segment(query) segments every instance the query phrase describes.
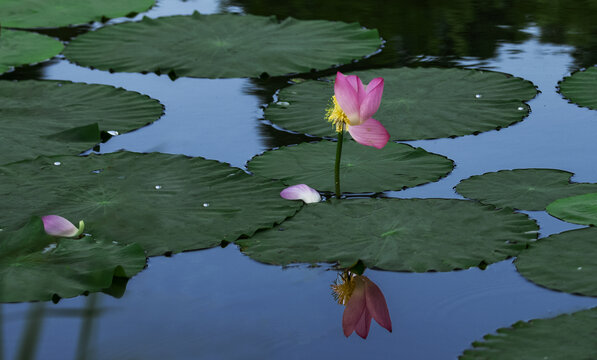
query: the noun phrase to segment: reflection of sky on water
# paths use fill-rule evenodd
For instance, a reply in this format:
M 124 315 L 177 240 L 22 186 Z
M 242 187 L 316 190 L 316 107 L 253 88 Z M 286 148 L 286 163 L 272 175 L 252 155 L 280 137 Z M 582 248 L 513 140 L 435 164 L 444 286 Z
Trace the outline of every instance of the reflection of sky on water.
M 550 291 L 533 285 L 519 275 L 509 260 L 492 265 L 484 271 L 474 269 L 450 273 L 413 274 L 372 271 L 366 273 L 385 293 L 395 330 L 391 335 L 374 323 L 366 342 L 355 336 L 344 338 L 341 325 L 343 308 L 334 303 L 329 286 L 337 272 L 303 266 L 286 269 L 257 263 L 241 254 L 233 244 L 227 247 L 150 259 L 148 268 L 129 282 L 127 291 L 121 300 L 99 294 L 98 307 L 104 311 L 94 320 L 89 359 L 217 359 L 280 358 L 295 359 L 337 357 L 348 359 L 361 358 L 365 353 L 370 358 L 435 359 L 453 358 L 485 334 L 518 321 L 570 312 L 597 305 L 597 300 Z M 542 92 L 531 102 L 532 112 L 523 122 L 500 131 L 493 131 L 474 136 L 408 143 L 451 157 L 457 165 L 453 173 L 439 182 L 390 195 L 404 197 L 457 197 L 452 188 L 463 178 L 489 171 L 525 167 L 558 168 L 576 172 L 575 181 L 597 181 L 597 171 L 583 154 L 596 154 L 597 113 L 568 104 L 555 90 L 556 83 L 568 73 L 571 63 L 570 48 L 540 42 L 533 37 L 521 44 L 501 43 L 497 57 L 482 61 L 469 59 L 461 65 L 477 65 L 522 77 L 534 82 Z M 255 85 L 245 79 L 212 80 L 180 78 L 173 82 L 167 76 L 110 73 L 82 68 L 61 60 L 43 68 L 45 78 L 108 84 L 147 94 L 161 101 L 166 107 L 166 115 L 154 124 L 129 134 L 117 136 L 101 146 L 101 152 L 111 152 L 123 148 L 134 151 L 157 151 L 207 157 L 241 166 L 254 155 L 266 149 L 272 140 L 259 131 L 262 98 L 246 90 Z M 65 310 L 86 308 L 86 297 L 61 300 L 58 305 L 47 304 L 38 353 L 40 359 L 73 359 L 82 322 L 82 316 L 65 316 Z M 18 350 L 29 304 L 2 305 L 4 343 L 0 345 L 7 359 L 12 359 Z M 195 8 L 204 13 L 219 11 L 216 1 L 169 1 L 149 12 L 151 17 L 177 13 L 191 13 Z M 576 227 L 551 218 L 543 212 L 530 212 L 531 216 L 540 222 L 542 236 Z M 527 30 L 536 37 L 536 28 Z

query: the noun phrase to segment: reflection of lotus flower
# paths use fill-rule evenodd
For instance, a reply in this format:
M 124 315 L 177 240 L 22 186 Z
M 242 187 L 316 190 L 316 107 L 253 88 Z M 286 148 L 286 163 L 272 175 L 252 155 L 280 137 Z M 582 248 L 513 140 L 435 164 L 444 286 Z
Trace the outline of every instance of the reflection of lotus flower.
M 60 216 L 56 215 L 48 215 L 42 217 L 42 219 L 46 233 L 52 236 L 61 237 L 78 237 L 83 233 L 84 229 L 84 222 L 81 220 L 79 224 L 79 228 L 75 227 L 71 222 L 64 218 Z
M 348 131 L 357 142 L 361 144 L 378 148 L 383 148 L 389 139 L 389 135 L 384 126 L 372 117 L 379 108 L 384 86 L 384 82 L 383 78 L 374 78 L 366 87 L 357 75 L 352 75 L 346 76 L 339 72 L 336 77 L 334 89 L 336 94 L 333 97 L 333 107 L 328 110 L 326 118 L 336 126 L 337 133 L 342 131 L 345 124 Z
M 300 184 L 291 186 L 283 190 L 280 194 L 282 198 L 290 200 L 302 200 L 306 203 L 315 203 L 321 201 L 321 197 L 319 193 L 315 190 L 308 186 L 304 184 Z
M 391 321 L 387 305 L 384 297 L 378 286 L 365 276 L 344 273 L 341 277 L 339 282 L 332 286 L 339 303 L 346 306 L 343 316 L 342 323 L 344 333 L 346 337 L 350 336 L 354 330 L 360 336 L 365 339 L 369 331 L 372 317 L 379 324 L 391 333 L 392 329 Z

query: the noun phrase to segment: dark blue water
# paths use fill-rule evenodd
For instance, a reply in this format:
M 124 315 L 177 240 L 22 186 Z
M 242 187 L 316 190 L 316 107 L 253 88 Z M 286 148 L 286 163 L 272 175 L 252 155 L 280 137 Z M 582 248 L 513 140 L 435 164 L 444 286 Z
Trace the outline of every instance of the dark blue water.
M 64 299 L 57 304 L 1 304 L 2 322 L 1 353 L 6 360 L 16 358 L 22 346 L 34 347 L 37 359 L 99 359 L 309 359 L 332 358 L 355 359 L 454 359 L 476 339 L 519 320 L 553 317 L 559 314 L 597 306 L 597 299 L 564 294 L 538 287 L 519 276 L 510 260 L 489 266 L 486 270 L 472 269 L 460 272 L 415 274 L 367 270 L 367 276 L 383 289 L 395 329 L 391 334 L 374 323 L 367 341 L 354 335 L 345 339 L 341 325 L 343 307 L 336 304 L 329 289 L 337 274 L 327 266 L 317 267 L 297 266 L 286 269 L 260 264 L 242 255 L 233 244 L 227 247 L 149 259 L 148 268 L 129 281 L 125 296 L 119 300 L 103 294 Z M 461 1 L 451 5 L 430 1 L 415 5 L 403 3 L 348 1 L 337 12 L 314 9 L 307 1 L 270 4 L 266 1 L 193 1 L 163 0 L 146 15 L 153 17 L 175 14 L 189 14 L 196 9 L 203 13 L 226 11 L 294 15 L 301 18 L 358 19 L 367 27 L 378 27 L 387 44 L 381 53 L 346 69 L 389 66 L 452 66 L 492 69 L 531 80 L 542 92 L 529 103 L 533 111 L 525 121 L 505 129 L 453 139 L 408 142 L 453 159 L 457 165 L 453 173 L 439 182 L 391 194 L 397 197 L 459 197 L 451 188 L 468 176 L 504 169 L 535 167 L 556 168 L 574 172 L 576 181 L 597 182 L 597 171 L 593 158 L 597 151 L 597 113 L 568 103 L 556 90 L 556 83 L 571 72 L 595 60 L 594 45 L 585 41 L 594 35 L 585 17 L 596 19 L 590 2 L 579 2 L 580 9 L 564 7 L 557 18 L 534 6 L 507 9 L 492 3 L 486 11 L 476 2 Z M 101 153 L 124 149 L 141 152 L 156 151 L 212 158 L 241 167 L 253 156 L 272 147 L 299 141 L 303 138 L 278 131 L 261 119 L 261 106 L 272 98 L 274 92 L 286 79 L 262 81 L 243 79 L 178 79 L 172 82 L 167 76 L 111 73 L 79 67 L 59 58 L 48 63 L 20 69 L 6 77 L 56 79 L 114 85 L 159 99 L 167 108 L 163 118 L 152 125 L 129 134 L 117 136 L 101 146 Z M 541 237 L 577 227 L 559 221 L 542 212 L 528 212 L 541 225 Z M 34 330 L 26 334 L 28 319 L 38 321 L 30 327 L 40 333 L 34 342 Z M 356 14 L 348 11 L 358 5 L 366 8 Z

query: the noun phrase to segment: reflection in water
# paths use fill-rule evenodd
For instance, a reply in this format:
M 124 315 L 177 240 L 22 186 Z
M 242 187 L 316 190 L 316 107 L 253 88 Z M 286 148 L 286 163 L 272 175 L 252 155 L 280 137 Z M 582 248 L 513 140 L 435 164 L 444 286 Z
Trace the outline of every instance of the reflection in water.
M 342 325 L 345 337 L 349 337 L 354 331 L 365 340 L 369 332 L 372 317 L 381 326 L 392 333 L 392 327 L 391 320 L 385 298 L 379 287 L 375 284 L 366 276 L 355 274 L 347 270 L 340 274 L 332 286 L 333 294 L 338 303 L 346 307 L 343 314 Z
M 22 335 L 21 344 L 19 348 L 17 359 L 24 360 L 35 359 L 41 333 L 45 311 L 45 303 L 41 302 L 39 303 L 32 303 L 29 308 L 25 328 Z
M 276 15 L 282 19 L 290 16 L 301 19 L 323 19 L 350 22 L 357 21 L 367 28 L 377 28 L 386 42 L 384 50 L 367 61 L 363 68 L 415 63 L 434 63 L 433 65 L 454 65 L 455 59 L 472 57 L 480 59 L 495 58 L 501 43 L 520 43 L 530 36 L 522 30 L 535 24 L 540 27 L 541 42 L 572 45 L 577 47 L 573 54 L 576 67 L 587 67 L 597 62 L 597 23 L 594 19 L 597 11 L 597 0 L 562 1 L 558 0 L 530 0 L 526 1 L 506 0 L 455 0 L 451 1 L 433 0 L 418 1 L 400 0 L 391 1 L 385 0 L 330 0 L 322 2 L 317 0 L 290 0 L 282 2 L 275 0 L 222 0 L 225 5 L 241 7 L 245 13 L 260 15 Z

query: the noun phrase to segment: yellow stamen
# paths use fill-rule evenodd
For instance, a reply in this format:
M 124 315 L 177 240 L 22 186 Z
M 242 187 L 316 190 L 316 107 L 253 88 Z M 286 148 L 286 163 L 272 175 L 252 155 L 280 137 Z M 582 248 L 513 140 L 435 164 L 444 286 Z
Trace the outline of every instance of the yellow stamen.
M 352 294 L 354 290 L 355 286 L 355 281 L 353 281 L 354 275 L 348 272 L 343 272 L 345 273 L 340 274 L 336 280 L 331 286 L 333 293 L 334 298 L 337 300 L 338 304 L 346 305 Z
M 346 114 L 341 108 L 338 103 L 334 95 L 332 98 L 333 103 L 326 111 L 326 119 L 330 122 L 332 122 L 336 129 L 336 132 L 342 132 L 343 130 L 344 124 L 346 124 L 346 130 L 349 124 L 349 120 Z

